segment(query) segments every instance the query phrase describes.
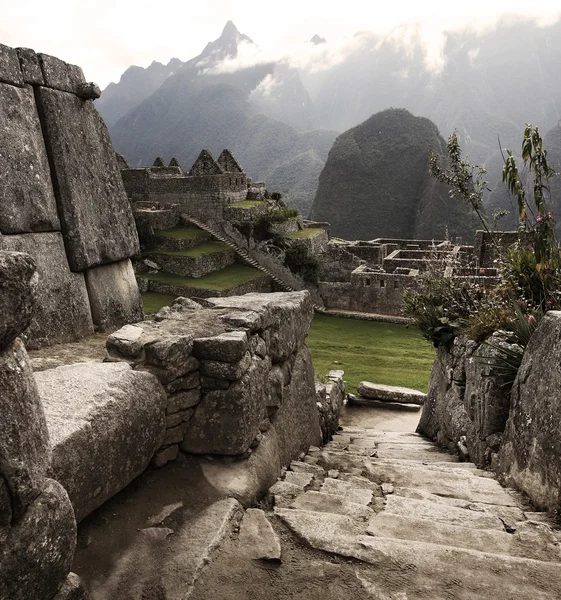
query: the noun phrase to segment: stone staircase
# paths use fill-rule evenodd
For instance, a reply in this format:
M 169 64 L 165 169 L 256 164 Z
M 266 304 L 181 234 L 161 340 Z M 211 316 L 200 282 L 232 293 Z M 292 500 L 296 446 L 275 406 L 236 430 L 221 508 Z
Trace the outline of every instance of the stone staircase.
M 281 549 L 281 565 L 268 572 L 268 598 L 288 597 L 333 599 L 347 597 L 381 600 L 472 600 L 476 599 L 557 600 L 561 597 L 561 536 L 542 513 L 534 513 L 515 492 L 503 488 L 491 475 L 440 450 L 435 445 L 412 433 L 394 433 L 344 427 L 324 448 L 311 448 L 303 460 L 291 463 L 290 469 L 270 490 L 273 502 L 266 515 Z M 210 589 L 216 598 L 258 598 L 256 588 L 264 582 L 255 563 L 258 540 L 252 540 L 250 554 L 241 534 L 227 543 L 195 588 L 193 598 L 202 600 Z M 238 571 L 237 576 L 219 585 L 225 559 Z M 262 565 L 268 560 L 263 550 Z M 252 560 L 241 561 L 243 556 L 251 556 Z M 260 537 L 266 537 L 263 526 Z
M 251 292 L 265 292 L 272 291 L 270 278 L 260 269 L 256 269 L 253 265 L 243 264 L 238 260 L 238 254 L 227 244 L 212 234 L 192 223 L 185 222 L 168 229 L 156 230 L 151 237 L 151 248 L 143 253 L 144 262 L 149 271 L 136 274 L 142 290 L 153 294 L 162 294 L 162 305 L 169 303 L 169 295 L 203 298 L 213 296 L 236 295 Z

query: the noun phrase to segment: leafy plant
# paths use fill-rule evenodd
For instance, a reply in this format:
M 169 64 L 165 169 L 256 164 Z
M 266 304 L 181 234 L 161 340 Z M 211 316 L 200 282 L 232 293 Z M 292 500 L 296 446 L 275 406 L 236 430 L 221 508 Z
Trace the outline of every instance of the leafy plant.
M 433 151 L 429 152 L 429 174 L 439 181 L 448 184 L 451 188 L 449 192 L 452 198 L 459 198 L 470 206 L 477 215 L 485 230 L 489 232 L 487 221 L 484 214 L 483 201 L 484 192 L 487 188 L 487 182 L 484 178 L 486 171 L 484 166 L 472 165 L 466 158 L 462 158 L 462 152 L 456 131 L 449 136 L 447 144 L 448 162 L 448 167 L 443 167 L 441 157 Z

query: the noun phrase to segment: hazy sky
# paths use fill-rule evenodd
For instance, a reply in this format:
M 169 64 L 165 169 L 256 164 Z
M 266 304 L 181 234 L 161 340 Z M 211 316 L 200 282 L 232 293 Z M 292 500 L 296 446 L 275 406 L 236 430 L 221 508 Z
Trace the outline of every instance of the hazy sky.
M 501 13 L 515 13 L 535 17 L 542 22 L 549 22 L 561 13 L 559 0 L 534 1 L 522 0 L 471 0 L 464 2 L 433 0 L 384 0 L 347 0 L 335 2 L 328 0 L 284 0 L 275 3 L 264 0 L 149 0 L 96 0 L 0 0 L 6 6 L 1 10 L 0 42 L 14 47 L 24 46 L 55 55 L 83 67 L 87 79 L 96 81 L 103 87 L 111 81 L 117 81 L 124 70 L 132 64 L 147 66 L 153 60 L 167 62 L 172 57 L 188 60 L 199 53 L 208 42 L 217 38 L 227 20 L 233 20 L 240 31 L 247 34 L 268 54 L 280 56 L 285 52 L 295 52 L 297 47 L 317 33 L 326 38 L 333 47 L 343 47 L 356 32 L 368 30 L 385 32 L 404 22 L 423 21 L 427 39 L 432 39 L 443 29 L 464 26 L 483 27 L 493 23 Z

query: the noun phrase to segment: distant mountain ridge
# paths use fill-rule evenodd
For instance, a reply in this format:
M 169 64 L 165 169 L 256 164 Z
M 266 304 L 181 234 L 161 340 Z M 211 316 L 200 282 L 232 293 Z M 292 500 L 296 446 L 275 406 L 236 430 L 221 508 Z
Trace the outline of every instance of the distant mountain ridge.
M 285 61 L 260 64 L 230 72 L 235 61 L 222 61 L 236 56 L 240 44 L 254 43 L 229 22 L 218 39 L 208 44 L 201 54 L 187 62 L 133 71 L 118 84 L 110 84 L 96 105 L 109 124 L 114 143 L 134 165 L 145 164 L 158 154 L 183 156 L 187 162 L 203 147 L 218 149 L 226 145 L 218 139 L 222 136 L 237 156 L 246 158 L 244 166 L 253 179 L 266 179 L 283 193 L 289 202 L 297 205 L 305 213 L 309 210 L 317 187 L 317 179 L 327 155 L 323 147 L 325 140 L 368 119 L 371 115 L 391 107 L 401 107 L 432 120 L 446 138 L 456 128 L 466 155 L 475 163 L 486 164 L 490 189 L 495 189 L 488 208 L 511 207 L 500 182 L 502 159 L 499 144 L 516 151 L 519 147 L 525 122 L 532 122 L 546 132 L 556 124 L 561 114 L 561 80 L 556 76 L 561 59 L 561 21 L 541 28 L 527 19 L 504 19 L 494 28 L 478 34 L 468 31 L 447 33 L 443 50 L 444 64 L 437 72 L 429 65 L 421 39 L 396 29 L 391 36 L 383 37 L 368 33 L 358 34 L 341 59 L 322 69 L 295 69 Z M 318 34 L 306 44 L 330 47 Z M 288 145 L 297 139 L 298 152 L 293 152 Z M 194 113 L 204 126 L 194 123 Z M 400 37 L 409 40 L 407 45 L 400 43 Z M 278 144 L 271 136 L 279 136 Z

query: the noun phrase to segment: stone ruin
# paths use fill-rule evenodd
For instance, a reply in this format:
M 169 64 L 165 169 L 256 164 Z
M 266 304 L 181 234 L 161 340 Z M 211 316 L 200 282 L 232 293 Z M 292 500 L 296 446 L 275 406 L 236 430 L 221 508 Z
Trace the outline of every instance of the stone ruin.
M 2 174 L 2 201 L 0 205 L 0 250 L 26 252 L 35 260 L 40 281 L 38 292 L 39 299 L 34 317 L 23 334 L 28 348 L 69 341 L 142 319 L 142 307 L 130 260 L 139 249 L 137 232 L 106 127 L 92 104 L 98 93 L 93 85 L 86 83 L 81 69 L 46 54 L 37 54 L 31 50 L 0 46 L 0 146 L 9 151 L 0 154 L 0 170 Z
M 250 189 L 256 199 L 263 199 L 264 185 L 253 184 L 230 151 L 225 148 L 216 161 L 209 150 L 202 150 L 191 169 L 186 173 L 174 157 L 167 167 L 159 156 L 150 168 L 132 168 L 124 161 L 120 162 L 121 174 L 128 196 L 135 205 L 141 207 L 177 206 L 180 211 L 205 221 L 222 221 L 224 209 L 228 204 L 246 200 Z
M 343 373 L 331 373 L 330 384 L 316 384 L 306 336 L 314 311 L 308 292 L 208 299 L 204 303 L 180 298 L 150 321 L 144 321 L 141 301 L 130 260 L 140 250 L 136 227 L 118 168 L 127 162 L 115 155 L 105 127 L 91 102 L 100 92 L 85 80 L 79 68 L 27 49 L 0 48 L 0 144 L 11 151 L 0 156 L 3 175 L 0 213 L 0 439 L 0 598 L 8 600 L 84 600 L 89 596 L 79 577 L 70 572 L 76 547 L 77 524 L 150 467 L 161 467 L 183 453 L 195 461 L 209 457 L 227 467 L 233 460 L 246 475 L 246 487 L 222 492 L 248 506 L 276 481 L 284 465 L 333 435 L 344 398 Z M 187 178 L 217 177 L 247 191 L 247 180 L 233 156 L 225 150 L 218 162 L 204 152 Z M 176 172 L 178 165 L 158 168 Z

